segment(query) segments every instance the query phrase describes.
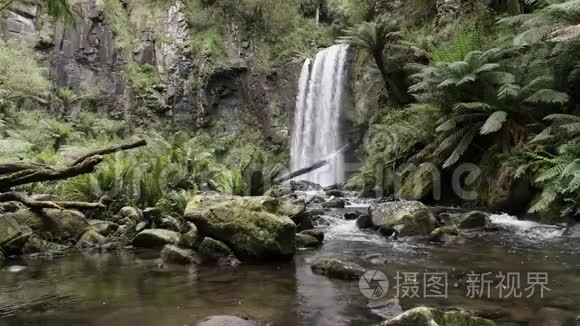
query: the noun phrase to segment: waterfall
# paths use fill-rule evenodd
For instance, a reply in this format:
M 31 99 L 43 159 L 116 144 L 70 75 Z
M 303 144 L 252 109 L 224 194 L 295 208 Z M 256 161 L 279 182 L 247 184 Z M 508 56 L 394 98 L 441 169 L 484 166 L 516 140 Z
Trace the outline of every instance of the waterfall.
M 314 59 L 306 59 L 303 66 L 299 81 L 299 90 L 296 103 L 293 132 L 291 140 L 291 170 L 295 171 L 322 160 L 328 160 L 329 164 L 298 178 L 317 183 L 324 186 L 340 183 L 344 180 L 344 160 L 342 152 L 339 150 L 342 145 L 340 126 L 341 113 L 343 105 L 348 73 L 348 45 L 339 44 L 330 47 L 318 53 Z

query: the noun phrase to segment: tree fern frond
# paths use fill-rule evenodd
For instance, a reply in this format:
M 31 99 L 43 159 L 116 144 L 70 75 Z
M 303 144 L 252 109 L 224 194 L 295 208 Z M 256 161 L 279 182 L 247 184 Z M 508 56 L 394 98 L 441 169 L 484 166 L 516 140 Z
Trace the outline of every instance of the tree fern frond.
M 567 94 L 550 89 L 540 89 L 530 96 L 523 101 L 533 104 L 543 103 L 546 104 L 563 104 L 567 103 L 569 98 Z
M 496 111 L 490 115 L 482 127 L 481 126 L 480 134 L 484 135 L 487 134 L 496 132 L 502 128 L 504 122 L 506 121 L 507 117 L 507 113 L 504 111 Z

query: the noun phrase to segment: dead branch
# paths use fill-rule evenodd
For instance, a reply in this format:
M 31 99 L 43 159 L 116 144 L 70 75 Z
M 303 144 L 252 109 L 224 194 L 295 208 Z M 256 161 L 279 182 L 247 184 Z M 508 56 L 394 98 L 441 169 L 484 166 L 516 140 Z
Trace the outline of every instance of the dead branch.
M 302 175 L 306 174 L 322 167 L 328 164 L 328 161 L 324 160 L 323 160 L 301 169 L 295 171 L 280 177 L 273 180 L 273 184 L 278 184 L 289 180 Z
M 118 145 L 106 148 L 99 149 L 85 154 L 74 161 L 72 165 L 78 164 L 90 157 L 100 155 L 104 155 L 113 153 L 126 150 L 132 149 L 148 145 L 145 140 L 138 140 L 138 141 L 131 143 Z
M 0 202 L 17 201 L 32 209 L 48 208 L 61 209 L 88 209 L 105 208 L 106 206 L 102 202 L 97 203 L 93 203 L 70 201 L 38 201 L 31 198 L 24 193 L 18 192 L 7 192 L 3 193 L 0 193 Z

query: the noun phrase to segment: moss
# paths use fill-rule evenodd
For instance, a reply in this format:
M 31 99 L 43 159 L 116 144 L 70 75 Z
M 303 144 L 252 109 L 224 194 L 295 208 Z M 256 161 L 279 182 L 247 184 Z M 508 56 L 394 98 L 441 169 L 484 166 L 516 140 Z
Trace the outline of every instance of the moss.
M 319 258 L 310 266 L 313 272 L 325 275 L 332 278 L 347 279 L 357 279 L 361 277 L 364 273 L 365 269 L 359 265 L 339 259 L 335 258 Z
M 202 258 L 202 259 L 207 260 L 213 261 L 217 260 L 221 258 L 227 257 L 233 254 L 232 250 L 228 246 L 222 242 L 208 237 L 205 237 L 199 246 L 198 251 Z
M 494 322 L 483 318 L 473 317 L 462 311 L 443 311 L 432 308 L 424 307 L 418 307 L 407 311 L 391 320 L 378 324 L 384 326 L 464 326 L 495 326 Z
M 0 250 L 4 249 L 8 251 L 20 249 L 32 234 L 32 230 L 28 227 L 23 226 L 18 223 L 17 220 L 9 216 L 3 215 L 5 216 L 0 217 Z
M 433 190 L 433 182 L 440 178 L 439 173 L 434 165 L 430 164 L 424 164 L 414 173 L 408 176 L 403 183 L 399 193 L 400 197 L 407 200 L 421 200 L 427 198 L 431 194 L 435 197 L 439 197 L 435 194 L 432 194 Z
M 77 211 L 70 210 L 44 209 L 42 215 L 28 209 L 23 209 L 14 213 L 6 214 L 13 218 L 18 223 L 30 227 L 36 233 L 45 239 L 60 242 L 67 242 L 71 241 L 75 242 L 88 225 L 87 221 L 84 215 Z
M 300 233 L 296 233 L 296 246 L 299 248 L 306 248 L 319 246 L 321 243 L 321 241 L 314 237 L 310 235 Z

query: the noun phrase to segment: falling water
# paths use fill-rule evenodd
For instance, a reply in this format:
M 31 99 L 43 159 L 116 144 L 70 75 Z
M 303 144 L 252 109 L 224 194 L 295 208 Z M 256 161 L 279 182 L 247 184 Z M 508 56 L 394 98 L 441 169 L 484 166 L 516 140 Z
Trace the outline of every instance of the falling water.
M 291 141 L 291 169 L 295 171 L 322 160 L 328 160 L 328 165 L 304 175 L 299 178 L 326 186 L 342 182 L 344 178 L 343 155 L 339 149 L 342 145 L 340 129 L 340 120 L 347 80 L 348 45 L 338 44 L 319 52 L 314 59 L 307 59 L 304 63 L 299 82 L 299 91 L 296 104 L 293 133 Z

